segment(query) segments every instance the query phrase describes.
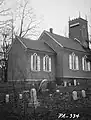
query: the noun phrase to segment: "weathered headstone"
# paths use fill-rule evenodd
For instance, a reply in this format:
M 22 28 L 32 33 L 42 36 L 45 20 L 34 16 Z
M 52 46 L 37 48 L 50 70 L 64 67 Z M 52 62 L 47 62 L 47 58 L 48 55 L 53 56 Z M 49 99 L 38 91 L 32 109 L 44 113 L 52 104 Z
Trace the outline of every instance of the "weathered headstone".
M 58 93 L 61 91 L 58 89 L 55 91 Z
M 67 85 L 67 81 L 64 81 L 64 87 L 68 86 Z
M 29 106 L 32 105 L 36 106 L 34 107 L 36 108 L 39 104 L 38 100 L 37 99 L 37 93 L 35 88 L 32 88 L 30 92 L 31 100 L 30 98 Z
M 9 94 L 6 94 L 6 97 L 5 100 L 7 104 L 9 101 Z
M 31 102 L 34 102 L 34 104 L 37 100 L 37 96 L 36 89 L 34 88 L 32 88 L 30 92 L 31 96 Z
M 71 83 L 69 83 L 69 86 L 71 86 Z
M 76 80 L 74 78 L 74 86 L 76 86 Z
M 23 98 L 22 94 L 19 94 L 19 99 L 22 99 Z
M 82 97 L 86 98 L 84 97 L 86 97 L 86 93 L 85 90 L 80 91 L 82 92 Z
M 72 94 L 74 100 L 77 100 L 78 99 L 77 95 L 77 91 L 73 91 Z

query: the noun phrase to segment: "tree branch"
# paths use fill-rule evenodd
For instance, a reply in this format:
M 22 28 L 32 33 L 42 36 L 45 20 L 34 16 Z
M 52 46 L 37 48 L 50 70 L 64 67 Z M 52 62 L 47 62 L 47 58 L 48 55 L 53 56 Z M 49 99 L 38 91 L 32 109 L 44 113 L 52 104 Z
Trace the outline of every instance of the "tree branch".
M 19 3 L 18 2 L 18 6 L 15 14 L 14 24 L 16 24 L 16 26 L 15 30 L 17 35 L 22 37 L 27 36 L 28 33 L 33 34 L 31 35 L 36 34 L 36 30 L 38 26 L 37 19 L 36 21 L 36 16 L 33 12 L 33 8 L 29 6 L 28 1 L 24 1 L 24 4 L 23 2 Z
M 0 0 L 0 6 L 3 4 L 4 0 Z
M 22 15 L 20 28 L 20 32 L 19 36 L 23 35 L 22 34 L 23 24 L 24 20 L 25 10 L 27 3 L 28 2 L 26 2 L 23 9 Z
M 28 32 L 28 31 L 32 30 L 36 28 L 36 25 L 33 26 L 29 28 L 28 27 L 26 31 L 25 29 L 25 32 L 22 37 L 24 37 Z
M 0 10 L 0 15 L 4 15 L 5 13 L 6 12 L 10 10 L 10 8 L 6 9 L 5 9 L 1 11 Z

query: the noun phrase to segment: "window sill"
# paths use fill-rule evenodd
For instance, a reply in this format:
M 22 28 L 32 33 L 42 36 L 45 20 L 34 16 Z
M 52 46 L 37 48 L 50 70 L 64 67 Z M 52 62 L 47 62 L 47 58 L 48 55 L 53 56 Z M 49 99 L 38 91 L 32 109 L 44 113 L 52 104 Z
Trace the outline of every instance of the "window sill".
M 41 71 L 35 70 L 30 70 L 33 72 L 39 72 Z
M 90 71 L 88 70 L 82 70 L 85 72 L 91 72 L 91 69 Z
M 46 70 L 43 72 L 48 72 L 48 73 L 52 71 L 46 71 Z
M 79 71 L 79 69 L 71 69 L 69 70 L 75 71 Z

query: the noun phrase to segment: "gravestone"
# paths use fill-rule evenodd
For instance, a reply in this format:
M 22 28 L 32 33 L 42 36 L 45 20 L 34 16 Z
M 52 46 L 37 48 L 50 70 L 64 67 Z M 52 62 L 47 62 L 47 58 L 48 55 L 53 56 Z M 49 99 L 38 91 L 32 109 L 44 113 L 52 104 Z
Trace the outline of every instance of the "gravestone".
M 19 99 L 22 99 L 23 98 L 22 94 L 19 94 Z
M 37 100 L 37 96 L 36 89 L 34 88 L 32 88 L 30 92 L 31 98 L 31 102 L 34 102 L 34 104 Z
M 73 100 L 77 100 L 78 99 L 77 95 L 77 91 L 73 91 L 72 94 Z
M 85 90 L 80 91 L 82 92 L 82 97 L 86 98 L 84 97 L 86 97 L 86 93 Z
M 7 104 L 9 101 L 9 94 L 6 94 L 5 100 Z
M 29 106 L 34 105 L 35 107 L 36 109 L 38 105 L 39 107 L 39 103 L 37 99 L 37 93 L 35 88 L 32 88 L 30 91 L 30 96 L 31 96 L 29 104 Z

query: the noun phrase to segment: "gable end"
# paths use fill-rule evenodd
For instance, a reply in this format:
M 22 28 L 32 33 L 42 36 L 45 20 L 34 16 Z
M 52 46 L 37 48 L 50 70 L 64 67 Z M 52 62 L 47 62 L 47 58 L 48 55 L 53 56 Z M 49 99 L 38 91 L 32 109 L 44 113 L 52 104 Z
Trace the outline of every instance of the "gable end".
M 20 40 L 21 39 L 17 37 L 17 38 L 23 46 L 27 49 L 26 45 Z

